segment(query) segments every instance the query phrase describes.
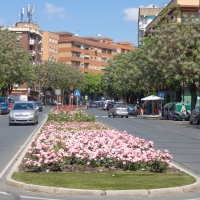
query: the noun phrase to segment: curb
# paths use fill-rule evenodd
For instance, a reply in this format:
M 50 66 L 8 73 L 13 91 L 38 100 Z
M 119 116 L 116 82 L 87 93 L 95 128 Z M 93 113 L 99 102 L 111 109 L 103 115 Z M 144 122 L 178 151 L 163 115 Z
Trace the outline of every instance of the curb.
M 26 183 L 16 181 L 12 179 L 12 174 L 18 170 L 18 168 L 22 161 L 28 149 L 31 144 L 31 141 L 30 141 L 26 148 L 25 148 L 23 153 L 22 153 L 17 161 L 14 165 L 11 170 L 8 174 L 5 179 L 6 184 L 22 190 L 34 192 L 44 193 L 56 195 L 83 195 L 87 196 L 91 195 L 98 196 L 125 196 L 144 197 L 148 197 L 159 196 L 169 194 L 178 194 L 186 192 L 192 192 L 200 190 L 200 178 L 173 163 L 171 164 L 175 167 L 188 174 L 196 179 L 196 182 L 192 184 L 184 186 L 171 188 L 166 188 L 147 190 L 93 190 L 77 189 L 63 188 L 59 188 L 47 186 L 43 186 L 28 184 L 24 184 Z M 37 136 L 37 134 L 41 129 L 43 125 L 46 122 L 47 118 L 46 116 L 41 124 L 40 128 L 35 132 L 35 134 L 31 140 L 33 139 Z

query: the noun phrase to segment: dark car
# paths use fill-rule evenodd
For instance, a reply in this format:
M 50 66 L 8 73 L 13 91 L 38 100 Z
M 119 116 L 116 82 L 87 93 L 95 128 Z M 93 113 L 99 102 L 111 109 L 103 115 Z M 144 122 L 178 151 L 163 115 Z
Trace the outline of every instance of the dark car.
M 189 122 L 191 125 L 194 121 L 197 125 L 198 124 L 200 123 L 200 107 L 196 107 L 191 113 L 189 120 Z
M 137 109 L 136 111 L 135 105 L 128 105 L 127 108 L 128 106 L 128 111 L 129 115 L 132 115 L 137 116 L 138 112 L 137 114 Z
M 41 102 L 39 101 L 35 101 L 36 106 L 38 107 L 38 111 L 43 111 L 43 107 Z
M 9 102 L 7 97 L 0 97 L 0 113 L 3 114 L 8 114 L 10 109 L 9 108 Z
M 98 108 L 98 104 L 95 102 L 91 102 L 89 106 L 91 108 Z

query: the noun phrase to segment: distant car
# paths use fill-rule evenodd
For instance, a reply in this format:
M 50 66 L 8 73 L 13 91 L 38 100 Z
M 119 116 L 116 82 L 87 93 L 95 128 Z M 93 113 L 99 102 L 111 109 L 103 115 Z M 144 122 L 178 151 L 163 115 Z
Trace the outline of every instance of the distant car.
M 18 124 L 38 124 L 39 114 L 38 115 L 38 110 L 34 101 L 16 101 L 13 106 L 14 107 L 10 110 L 9 117 L 9 125 Z
M 9 108 L 9 102 L 7 97 L 0 97 L 0 106 L 1 114 L 8 114 L 10 109 Z
M 112 104 L 108 112 L 108 117 L 114 116 L 113 117 L 117 116 L 121 116 L 122 119 L 125 115 L 126 118 L 128 118 L 129 113 L 128 112 L 128 107 L 126 105 L 122 104 Z
M 89 106 L 91 108 L 98 108 L 98 104 L 95 102 L 91 102 Z
M 35 101 L 36 106 L 38 107 L 38 111 L 43 111 L 43 107 L 41 102 L 39 101 Z
M 127 108 L 128 106 L 128 111 L 129 115 L 132 115 L 137 116 L 138 113 L 136 109 L 135 110 L 135 105 L 128 105 Z
M 200 107 L 196 107 L 191 113 L 189 120 L 189 123 L 192 124 L 193 123 L 200 124 Z

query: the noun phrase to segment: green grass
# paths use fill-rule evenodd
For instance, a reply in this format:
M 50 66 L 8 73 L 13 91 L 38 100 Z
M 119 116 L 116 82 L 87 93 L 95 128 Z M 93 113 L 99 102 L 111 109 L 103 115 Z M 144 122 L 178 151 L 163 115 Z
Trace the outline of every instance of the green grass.
M 162 188 L 175 187 L 182 186 L 194 183 L 195 179 L 187 174 L 183 173 L 175 173 L 177 172 L 169 173 L 157 173 L 138 171 L 115 171 L 114 174 L 110 173 L 98 173 L 64 172 L 44 172 L 40 173 L 32 172 L 27 172 L 21 173 L 15 172 L 12 177 L 15 181 L 23 182 L 29 184 L 57 187 L 79 189 L 102 190 L 132 190 L 153 189 Z

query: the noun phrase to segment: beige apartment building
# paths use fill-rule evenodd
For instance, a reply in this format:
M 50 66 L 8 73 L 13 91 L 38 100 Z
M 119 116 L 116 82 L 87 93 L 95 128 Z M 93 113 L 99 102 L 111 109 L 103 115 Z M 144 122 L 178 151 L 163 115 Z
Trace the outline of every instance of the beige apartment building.
M 58 51 L 59 47 L 58 43 L 59 39 L 59 35 L 52 32 L 46 31 L 41 31 L 42 35 L 43 35 L 41 51 L 42 51 L 42 57 L 43 61 L 48 61 L 46 60 L 53 61 L 58 61 L 59 56 Z
M 199 20 L 198 17 L 199 0 L 173 0 L 167 5 L 166 6 L 170 9 L 164 14 L 165 18 L 167 15 L 167 20 L 169 23 L 172 22 L 176 21 L 177 22 L 181 22 L 185 20 L 187 18 L 192 18 L 195 20 Z M 146 28 L 145 34 L 147 35 L 148 33 L 158 21 L 162 21 L 163 20 L 163 16 L 157 16 Z M 178 8 L 180 5 L 180 9 L 176 9 L 178 5 Z M 176 13 L 178 10 L 178 16 Z
M 112 39 L 104 37 L 98 36 L 100 37 L 78 37 L 78 36 L 68 32 L 56 32 L 59 36 L 59 42 L 58 40 L 59 47 L 59 51 L 58 49 L 59 56 L 58 61 L 60 62 L 64 62 L 78 68 L 78 69 L 84 73 L 92 72 L 93 73 L 98 73 L 102 74 L 103 73 L 105 68 L 108 64 L 108 60 L 112 58 L 113 58 L 114 55 L 121 53 L 125 53 L 129 51 L 134 50 L 135 48 L 133 44 L 128 42 L 114 43 Z
M 140 43 L 140 41 L 143 39 L 145 31 L 146 31 L 146 27 L 151 23 L 154 18 L 156 18 L 157 15 L 161 12 L 162 8 L 156 8 L 155 5 L 151 5 L 153 6 L 149 8 L 139 8 L 138 17 L 138 46 L 142 45 Z

